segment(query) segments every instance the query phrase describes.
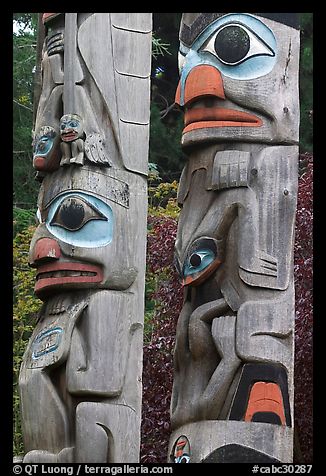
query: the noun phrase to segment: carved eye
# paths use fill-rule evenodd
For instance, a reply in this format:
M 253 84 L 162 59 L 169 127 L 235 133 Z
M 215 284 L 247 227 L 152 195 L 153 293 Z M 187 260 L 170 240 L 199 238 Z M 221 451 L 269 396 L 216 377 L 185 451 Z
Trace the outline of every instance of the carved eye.
M 218 29 L 208 40 L 201 51 L 207 51 L 214 55 L 223 63 L 227 65 L 236 65 L 241 63 L 254 56 L 275 56 L 275 52 L 260 38 L 248 28 L 243 25 L 235 23 L 230 23 Z
M 184 274 L 188 275 L 196 273 L 204 269 L 215 259 L 215 255 L 212 250 L 208 249 L 204 249 L 202 250 L 198 250 L 190 255 L 185 265 Z
M 114 219 L 112 208 L 106 203 L 99 198 L 84 192 L 67 192 L 57 197 L 44 212 L 47 217 L 45 221 L 46 226 L 49 232 L 59 240 L 79 247 L 90 247 L 92 248 L 104 246 L 110 243 L 113 239 Z
M 88 221 L 93 220 L 107 220 L 107 218 L 97 210 L 96 210 L 80 197 L 71 197 L 65 199 L 59 206 L 51 222 L 51 226 L 52 225 L 60 226 L 68 230 L 73 231 L 78 230 L 84 226 Z
M 35 151 L 34 154 L 37 155 L 45 155 L 50 149 L 53 143 L 53 139 L 47 136 L 42 136 L 37 142 L 35 147 Z
M 211 238 L 200 238 L 193 243 L 189 250 L 182 269 L 182 278 L 183 284 L 188 285 L 190 284 L 195 285 L 199 284 L 211 274 L 221 262 L 217 258 L 217 241 Z

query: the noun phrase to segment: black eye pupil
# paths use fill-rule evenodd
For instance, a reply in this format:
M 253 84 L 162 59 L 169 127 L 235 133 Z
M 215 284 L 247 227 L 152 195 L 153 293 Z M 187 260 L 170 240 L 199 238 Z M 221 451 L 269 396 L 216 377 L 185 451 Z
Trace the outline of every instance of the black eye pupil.
M 245 58 L 250 48 L 250 40 L 249 36 L 245 30 L 239 26 L 231 25 L 222 29 L 216 36 L 214 45 L 217 55 L 220 59 L 226 63 L 234 64 Z
M 79 228 L 83 222 L 85 214 L 84 208 L 82 204 L 74 199 L 70 199 L 65 202 L 61 207 L 60 212 L 60 221 L 67 229 L 72 230 Z
M 201 257 L 196 253 L 195 253 L 191 255 L 190 260 L 189 260 L 191 265 L 195 267 L 199 266 L 201 263 Z

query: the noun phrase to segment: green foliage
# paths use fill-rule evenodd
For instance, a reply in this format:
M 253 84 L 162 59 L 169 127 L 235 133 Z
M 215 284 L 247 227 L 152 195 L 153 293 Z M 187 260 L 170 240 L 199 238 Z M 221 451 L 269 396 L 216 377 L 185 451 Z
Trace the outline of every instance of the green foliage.
M 14 207 L 13 212 L 13 232 L 14 236 L 15 236 L 29 226 L 35 223 L 35 221 L 36 209 L 23 209 L 18 207 Z
M 172 127 L 162 121 L 159 106 L 153 102 L 151 104 L 150 133 L 149 156 L 149 161 L 158 165 L 166 179 L 166 174 L 172 171 L 176 171 L 181 172 L 183 166 L 185 162 L 185 157 L 182 151 L 180 140 L 182 134 L 183 124 L 183 116 L 180 114 Z
M 153 216 L 164 216 L 174 218 L 178 218 L 180 211 L 180 209 L 177 203 L 177 198 L 178 182 L 174 181 L 170 183 L 165 182 L 155 186 L 149 184 L 148 192 L 149 208 L 148 213 Z
M 153 33 L 152 36 L 152 56 L 156 59 L 158 55 L 171 54 L 168 48 L 169 48 L 170 44 L 169 43 L 165 43 Z
M 300 141 L 300 148 L 301 152 L 311 152 L 313 149 L 313 92 L 313 13 L 302 13 L 300 18 L 301 30 L 301 46 L 300 69 Z
M 13 295 L 14 299 L 13 310 L 13 332 L 14 336 L 13 349 L 13 360 L 14 364 L 13 373 L 13 394 L 14 416 L 14 454 L 17 455 L 23 453 L 23 446 L 19 403 L 18 384 L 19 371 L 24 351 L 35 324 L 35 319 L 42 304 L 40 300 L 35 297 L 33 291 L 35 280 L 35 271 L 28 266 L 28 254 L 30 242 L 35 229 L 32 225 L 21 231 L 15 236 L 13 244 L 13 262 L 14 266 L 13 287 Z
M 19 33 L 23 32 L 27 30 L 33 30 L 35 31 L 37 27 L 37 22 L 38 16 L 37 18 L 38 13 L 13 13 L 13 19 L 18 25 L 19 29 Z
M 149 344 L 151 340 L 153 331 L 153 320 L 155 313 L 157 313 L 158 308 L 160 305 L 160 301 L 155 297 L 158 290 L 160 286 L 164 281 L 168 280 L 170 275 L 171 271 L 169 267 L 163 268 L 158 272 L 151 272 L 147 266 L 146 270 L 145 281 L 145 303 L 144 326 L 144 335 L 143 339 L 144 345 Z M 154 233 L 153 231 L 149 230 L 149 234 Z
M 32 165 L 32 138 L 33 116 L 33 73 L 35 68 L 36 58 L 36 39 L 37 13 L 14 13 L 14 19 L 19 30 L 13 33 L 13 159 L 14 181 L 14 203 L 26 203 L 33 205 L 36 201 L 38 189 L 38 185 L 34 179 L 35 174 Z

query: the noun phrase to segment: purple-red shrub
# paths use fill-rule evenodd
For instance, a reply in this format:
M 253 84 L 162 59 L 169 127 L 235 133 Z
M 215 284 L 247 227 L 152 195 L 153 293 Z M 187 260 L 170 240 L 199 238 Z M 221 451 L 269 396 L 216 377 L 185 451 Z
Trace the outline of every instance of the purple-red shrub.
M 169 409 L 173 378 L 172 352 L 174 347 L 176 323 L 182 306 L 182 289 L 173 266 L 173 252 L 177 226 L 177 222 L 174 218 L 149 216 L 148 221 L 149 230 L 147 249 L 147 271 L 158 273 L 164 270 L 162 280 L 152 298 L 158 303 L 155 310 L 151 342 L 144 346 L 143 381 L 143 405 L 141 463 L 166 463 L 170 428 Z M 296 297 L 295 350 L 295 424 L 298 432 L 302 456 L 297 456 L 298 463 L 312 463 L 312 457 L 312 217 L 312 185 L 313 159 L 311 155 L 305 154 L 300 157 L 300 168 L 305 168 L 305 172 L 299 177 L 298 203 L 296 221 L 296 232 L 294 252 L 294 264 Z
M 313 438 L 312 431 L 313 414 L 312 416 L 313 384 L 312 378 L 313 370 L 312 339 L 313 333 L 313 285 L 312 281 L 313 259 L 313 236 L 312 232 L 313 224 L 313 156 L 307 153 L 300 156 L 299 167 L 305 167 L 305 171 L 299 179 L 298 199 L 296 221 L 296 229 L 294 253 L 294 267 L 296 302 L 295 341 L 295 371 L 294 375 L 295 381 L 295 424 L 298 434 L 303 463 L 312 463 L 312 442 Z
M 167 461 L 168 444 L 170 432 L 170 424 L 169 409 L 172 389 L 173 369 L 172 354 L 175 338 L 175 330 L 177 319 L 182 307 L 182 289 L 173 266 L 174 245 L 177 227 L 176 220 L 166 217 L 158 217 L 148 216 L 148 226 L 151 231 L 148 235 L 147 250 L 147 271 L 152 272 L 165 271 L 157 290 L 152 297 L 158 303 L 154 315 L 153 331 L 150 343 L 144 346 L 143 369 L 143 407 L 142 430 L 141 463 L 163 463 Z

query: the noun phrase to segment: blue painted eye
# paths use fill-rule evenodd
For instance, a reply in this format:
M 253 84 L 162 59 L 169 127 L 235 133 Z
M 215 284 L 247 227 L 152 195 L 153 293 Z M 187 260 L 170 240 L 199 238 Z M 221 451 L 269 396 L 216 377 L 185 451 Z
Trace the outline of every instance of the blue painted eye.
M 71 121 L 68 123 L 70 127 L 77 127 L 78 125 L 79 124 L 75 121 Z
M 183 273 L 184 277 L 197 273 L 204 270 L 206 268 L 215 260 L 215 253 L 210 249 L 198 249 L 192 253 L 188 258 L 185 263 Z
M 104 246 L 112 241 L 113 233 L 113 213 L 111 207 L 98 198 L 82 192 L 68 192 L 57 197 L 51 205 L 50 205 L 46 221 L 46 227 L 55 237 L 64 242 L 80 247 L 97 247 Z
M 215 66 L 224 76 L 238 80 L 251 80 L 267 74 L 272 70 L 276 62 L 277 52 L 277 46 L 275 37 L 271 29 L 260 20 L 249 14 L 226 14 L 210 24 L 193 43 L 190 49 L 181 44 L 180 48 L 179 63 L 181 71 L 181 98 L 183 102 L 183 91 L 187 77 L 191 70 L 198 65 L 205 64 Z

